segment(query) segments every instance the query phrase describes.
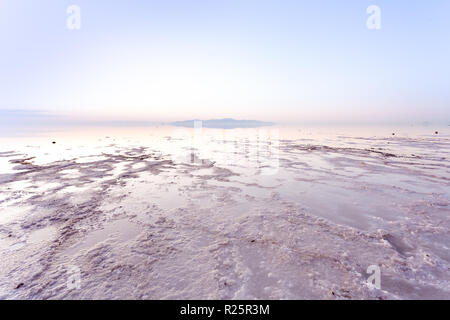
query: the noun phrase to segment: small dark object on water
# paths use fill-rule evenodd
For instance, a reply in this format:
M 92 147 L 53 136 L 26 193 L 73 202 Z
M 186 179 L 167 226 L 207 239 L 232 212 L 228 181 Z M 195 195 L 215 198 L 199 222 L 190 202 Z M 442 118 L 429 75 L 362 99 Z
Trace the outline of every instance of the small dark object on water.
M 54 142 L 53 140 L 52 144 L 56 144 L 55 140 Z
M 436 136 L 438 133 L 438 131 L 435 131 Z
M 256 242 L 256 240 L 251 240 L 251 244 L 252 243 Z
M 395 133 L 392 133 L 392 136 L 395 136 Z
M 20 285 L 19 283 L 15 289 L 19 289 L 20 288 L 25 285 L 23 284 L 25 283 L 20 283 Z

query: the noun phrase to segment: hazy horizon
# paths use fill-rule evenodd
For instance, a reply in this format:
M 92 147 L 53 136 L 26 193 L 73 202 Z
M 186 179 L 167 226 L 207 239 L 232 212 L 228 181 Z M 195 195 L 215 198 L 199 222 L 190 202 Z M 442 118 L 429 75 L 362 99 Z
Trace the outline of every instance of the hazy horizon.
M 245 121 L 254 121 L 264 123 L 269 123 L 276 126 L 328 126 L 326 125 L 338 126 L 428 126 L 437 128 L 450 126 L 450 122 L 445 119 L 438 121 L 428 121 L 424 120 L 410 121 L 406 120 L 402 121 L 372 121 L 368 120 L 362 121 L 340 120 L 316 121 L 296 119 L 289 121 L 271 121 L 270 119 L 229 117 L 217 115 L 211 118 L 185 118 L 173 117 L 160 120 L 144 119 L 139 120 L 127 119 L 114 119 L 90 118 L 89 119 L 77 118 L 66 115 L 37 110 L 0 110 L 0 124 L 4 130 L 29 127 L 40 130 L 50 127 L 85 126 L 126 126 L 135 127 L 140 126 L 169 125 L 173 126 L 178 122 L 188 122 L 198 120 L 207 122 L 228 119 L 238 122 Z

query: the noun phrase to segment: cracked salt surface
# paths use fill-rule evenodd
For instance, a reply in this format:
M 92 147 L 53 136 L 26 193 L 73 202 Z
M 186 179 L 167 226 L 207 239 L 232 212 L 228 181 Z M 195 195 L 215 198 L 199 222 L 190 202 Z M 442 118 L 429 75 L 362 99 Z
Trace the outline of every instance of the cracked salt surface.
M 13 138 L 1 139 L 0 160 L 0 299 L 357 299 L 450 299 L 450 164 L 450 133 L 448 128 L 439 128 L 439 136 L 430 135 L 427 128 L 403 128 L 392 138 L 392 128 L 334 128 L 188 129 L 165 127 L 138 128 L 68 129 L 23 139 Z M 371 264 L 381 267 L 381 289 L 369 289 L 366 271 Z M 80 268 L 81 289 L 67 287 L 70 266 Z

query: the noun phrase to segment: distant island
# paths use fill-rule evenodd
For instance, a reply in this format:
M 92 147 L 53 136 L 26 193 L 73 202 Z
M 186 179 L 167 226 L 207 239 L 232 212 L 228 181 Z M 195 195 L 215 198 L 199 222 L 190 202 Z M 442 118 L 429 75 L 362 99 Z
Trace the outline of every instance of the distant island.
M 237 120 L 230 118 L 225 118 L 223 119 L 199 120 L 190 120 L 174 122 L 170 123 L 170 125 L 177 126 L 193 128 L 197 127 L 210 128 L 232 129 L 235 128 L 254 128 L 275 125 L 271 122 L 265 122 L 254 120 Z

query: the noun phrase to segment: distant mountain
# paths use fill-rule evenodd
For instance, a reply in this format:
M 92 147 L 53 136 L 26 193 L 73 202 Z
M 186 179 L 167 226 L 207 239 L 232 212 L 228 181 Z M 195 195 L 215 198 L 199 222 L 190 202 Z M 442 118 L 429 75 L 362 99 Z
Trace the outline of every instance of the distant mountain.
M 233 129 L 234 128 L 254 128 L 274 125 L 274 123 L 269 122 L 265 122 L 254 120 L 237 120 L 229 118 L 222 119 L 200 120 L 190 120 L 174 122 L 170 123 L 171 125 L 185 127 L 193 128 L 197 127 L 210 128 Z

